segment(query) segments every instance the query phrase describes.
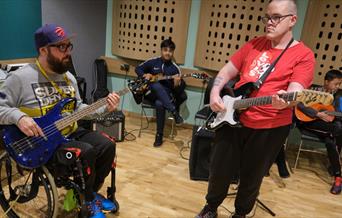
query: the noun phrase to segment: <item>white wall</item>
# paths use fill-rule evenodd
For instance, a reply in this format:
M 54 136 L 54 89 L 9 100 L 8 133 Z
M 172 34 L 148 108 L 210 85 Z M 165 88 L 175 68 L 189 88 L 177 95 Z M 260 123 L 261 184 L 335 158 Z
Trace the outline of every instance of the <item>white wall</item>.
M 76 70 L 79 76 L 86 78 L 87 84 L 87 96 L 90 97 L 90 91 L 94 88 L 93 65 L 94 60 L 100 56 L 105 55 L 106 30 L 107 4 L 107 0 L 42 0 L 42 24 L 51 23 L 56 23 L 66 28 L 69 32 L 77 34 L 73 40 L 74 47 L 73 54 L 73 59 Z

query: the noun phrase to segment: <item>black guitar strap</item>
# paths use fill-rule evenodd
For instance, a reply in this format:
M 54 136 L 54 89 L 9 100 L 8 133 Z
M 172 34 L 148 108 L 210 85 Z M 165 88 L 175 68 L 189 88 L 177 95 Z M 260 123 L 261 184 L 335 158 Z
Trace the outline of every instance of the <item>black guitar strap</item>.
M 261 88 L 260 87 L 272 71 L 274 67 L 279 60 L 285 52 L 290 46 L 293 43 L 294 39 L 293 37 L 289 42 L 285 48 L 281 53 L 271 64 L 266 71 L 254 84 L 257 89 Z

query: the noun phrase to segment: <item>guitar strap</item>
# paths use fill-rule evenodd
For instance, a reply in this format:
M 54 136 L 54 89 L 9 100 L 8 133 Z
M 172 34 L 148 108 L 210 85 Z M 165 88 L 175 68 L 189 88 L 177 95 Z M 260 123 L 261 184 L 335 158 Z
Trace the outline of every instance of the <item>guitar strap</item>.
M 274 67 L 285 52 L 290 46 L 293 43 L 294 39 L 295 38 L 291 38 L 291 39 L 288 43 L 284 50 L 281 53 L 271 64 L 263 75 L 254 83 L 255 87 L 255 88 L 259 89 L 263 83 L 272 71 Z

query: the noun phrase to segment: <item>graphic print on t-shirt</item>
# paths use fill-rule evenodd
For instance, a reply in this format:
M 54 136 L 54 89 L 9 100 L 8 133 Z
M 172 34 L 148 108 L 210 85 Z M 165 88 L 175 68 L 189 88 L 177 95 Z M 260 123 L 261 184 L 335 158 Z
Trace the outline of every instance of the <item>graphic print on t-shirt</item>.
M 251 81 L 255 81 L 258 79 L 263 75 L 270 65 L 271 63 L 272 55 L 270 52 L 266 51 L 262 53 L 261 53 L 254 59 L 252 63 L 249 67 L 248 74 L 245 76 L 250 77 L 247 79 Z M 273 68 L 272 72 L 274 70 Z
M 44 82 L 46 83 L 33 83 L 32 86 L 33 92 L 39 104 L 41 111 L 42 115 L 46 114 L 46 112 L 52 108 L 56 103 L 62 99 L 62 97 L 56 88 L 52 86 L 53 85 L 49 82 Z M 74 97 L 75 90 L 73 86 L 69 85 L 67 85 L 65 81 L 55 82 L 58 86 L 67 97 Z M 72 103 L 69 107 L 65 107 L 63 111 L 68 112 L 72 111 L 74 106 Z

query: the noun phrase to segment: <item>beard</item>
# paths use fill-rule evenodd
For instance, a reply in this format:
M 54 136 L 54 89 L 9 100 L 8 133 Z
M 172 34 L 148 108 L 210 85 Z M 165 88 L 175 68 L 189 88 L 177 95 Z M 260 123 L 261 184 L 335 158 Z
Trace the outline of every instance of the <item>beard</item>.
M 52 55 L 50 51 L 49 50 L 47 57 L 47 62 L 49 65 L 50 69 L 54 72 L 58 74 L 63 74 L 70 69 L 71 69 L 72 65 L 71 60 L 71 56 L 69 55 L 64 58 L 61 60 L 57 59 L 56 57 Z

